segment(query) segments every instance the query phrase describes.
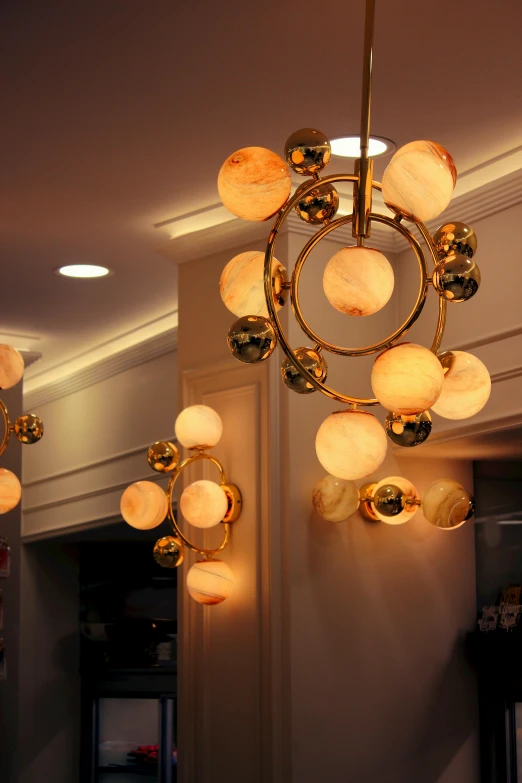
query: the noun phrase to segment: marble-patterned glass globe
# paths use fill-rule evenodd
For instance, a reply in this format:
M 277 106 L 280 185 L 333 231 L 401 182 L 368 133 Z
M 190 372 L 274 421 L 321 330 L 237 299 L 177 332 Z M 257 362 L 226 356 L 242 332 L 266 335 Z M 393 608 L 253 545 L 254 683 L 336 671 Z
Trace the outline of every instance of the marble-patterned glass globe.
M 264 285 L 264 270 L 265 256 L 264 252 L 254 251 L 247 251 L 237 255 L 228 262 L 223 271 L 220 280 L 220 294 L 223 302 L 228 309 L 238 317 L 253 315 L 268 317 Z M 282 285 L 286 282 L 286 269 L 275 257 L 272 261 L 272 276 L 274 296 L 274 304 L 277 310 L 284 304 L 286 292 Z
M 316 511 L 323 519 L 333 522 L 340 522 L 346 520 L 356 512 L 359 506 L 359 491 L 356 484 L 352 481 L 343 480 L 329 474 L 327 474 L 324 478 L 317 482 L 313 490 L 312 502 Z
M 441 393 L 437 401 L 431 408 L 434 412 L 444 418 L 455 420 L 470 418 L 480 411 L 488 401 L 491 390 L 491 378 L 485 365 L 476 357 L 470 353 L 459 351 L 447 351 L 440 354 L 438 358 L 443 369 L 444 377 Z
M 390 263 L 380 251 L 372 248 L 351 246 L 343 248 L 334 254 L 325 267 L 323 278 L 323 286 L 326 297 L 333 307 L 343 313 L 353 316 L 366 316 L 375 313 L 387 304 L 393 292 L 394 284 L 394 274 Z
M 277 343 L 276 334 L 269 320 L 261 316 L 248 315 L 240 318 L 232 325 L 227 338 L 228 346 L 234 357 L 245 363 L 256 363 L 267 359 L 273 352 Z
M 412 343 L 400 343 L 381 353 L 374 362 L 371 377 L 371 383 L 375 397 L 387 409 L 403 415 L 410 415 L 420 413 L 432 407 L 441 394 L 444 377 L 442 367 L 438 359 L 428 348 Z
M 188 485 L 183 492 L 180 499 L 180 510 L 186 520 L 195 527 L 202 528 L 209 528 L 219 524 L 225 517 L 228 507 L 227 495 L 221 486 L 215 482 L 204 479 L 193 482 Z
M 20 482 L 16 475 L 9 470 L 0 467 L 0 514 L 4 514 L 10 511 L 16 507 L 20 500 L 22 490 Z
M 319 173 L 329 162 L 331 157 L 331 146 L 327 137 L 319 130 L 308 128 L 303 128 L 293 133 L 287 140 L 285 146 L 285 159 L 289 167 L 301 175 L 308 176 Z
M 337 478 L 355 480 L 366 477 L 379 468 L 385 458 L 387 446 L 386 433 L 374 415 L 367 412 L 358 410 L 346 410 L 333 413 L 324 420 L 316 435 L 316 452 L 320 463 L 326 471 Z
M 218 191 L 223 204 L 231 212 L 239 218 L 252 221 L 264 221 L 275 215 L 287 200 L 291 189 L 291 181 L 289 169 L 280 156 L 270 150 L 260 147 L 249 147 L 238 150 L 223 163 L 218 176 Z
M 166 495 L 162 488 L 152 481 L 137 481 L 125 489 L 120 501 L 120 511 L 123 518 L 131 527 L 141 530 L 147 530 L 155 528 L 163 522 L 167 515 L 168 504 Z
M 404 447 L 413 447 L 421 444 L 427 440 L 432 428 L 432 420 L 429 412 L 425 411 L 421 413 L 410 415 L 403 415 L 393 412 L 388 412 L 385 422 L 385 429 L 388 436 L 395 444 Z
M 281 366 L 281 372 L 282 380 L 288 388 L 300 394 L 308 394 L 317 390 L 299 371 L 289 358 L 285 357 Z M 313 349 L 304 347 L 306 348 L 297 348 L 294 352 L 297 358 L 310 373 L 319 381 L 325 382 L 327 373 L 327 365 L 323 356 Z
M 8 389 L 12 387 L 20 381 L 23 375 L 24 369 L 24 360 L 20 352 L 10 345 L 4 344 L 0 344 L 0 389 Z
M 433 235 L 433 241 L 440 259 L 442 260 L 451 253 L 460 253 L 472 258 L 476 252 L 478 243 L 476 234 L 470 226 L 464 223 L 455 221 L 456 222 L 448 222 L 439 227 Z
M 180 413 L 176 419 L 174 428 L 177 440 L 185 447 L 189 449 L 198 449 L 202 450 L 214 447 L 219 441 L 222 435 L 223 428 L 222 421 L 218 413 L 209 406 L 199 404 L 186 407 Z
M 178 538 L 173 536 L 166 536 L 161 538 L 155 543 L 153 551 L 153 557 L 160 566 L 164 568 L 174 568 L 180 566 L 184 559 L 184 549 L 182 541 Z
M 402 524 L 412 518 L 418 509 L 419 496 L 413 484 L 403 477 L 394 476 L 385 478 L 376 484 L 373 490 L 373 498 L 371 502 L 372 509 L 377 517 L 385 523 L 395 525 Z
M 458 252 L 451 251 L 436 267 L 433 276 L 433 284 L 439 295 L 448 301 L 455 302 L 462 302 L 472 298 L 478 290 L 481 280 L 480 270 L 474 260 L 465 255 Z
M 470 493 L 459 483 L 450 479 L 440 479 L 432 483 L 423 495 L 422 502 L 422 512 L 427 521 L 438 528 L 448 530 L 457 528 L 474 515 L 474 500 Z
M 179 460 L 179 451 L 174 443 L 166 441 L 158 441 L 151 445 L 147 453 L 147 460 L 150 467 L 154 470 L 161 473 L 169 472 L 175 469 Z
M 453 160 L 449 153 L 437 143 L 423 140 L 411 142 L 400 148 L 393 156 L 384 173 L 382 181 L 382 192 L 384 201 L 391 210 L 410 220 L 425 222 L 440 215 L 450 202 L 457 179 L 457 171 Z
M 314 189 L 300 199 L 295 207 L 295 211 L 302 220 L 310 224 L 320 224 L 332 219 L 336 214 L 339 204 L 339 196 L 333 185 L 329 183 L 318 183 Z M 296 195 L 310 185 L 312 181 L 307 181 L 300 186 L 296 191 Z
M 24 414 L 17 418 L 14 425 L 14 433 L 19 442 L 26 444 L 33 444 L 37 442 L 43 437 L 44 431 L 43 423 L 40 418 L 33 414 Z
M 186 582 L 189 593 L 194 600 L 205 605 L 216 605 L 225 600 L 233 591 L 235 584 L 233 573 L 228 565 L 223 561 L 214 559 L 196 561 L 188 572 Z

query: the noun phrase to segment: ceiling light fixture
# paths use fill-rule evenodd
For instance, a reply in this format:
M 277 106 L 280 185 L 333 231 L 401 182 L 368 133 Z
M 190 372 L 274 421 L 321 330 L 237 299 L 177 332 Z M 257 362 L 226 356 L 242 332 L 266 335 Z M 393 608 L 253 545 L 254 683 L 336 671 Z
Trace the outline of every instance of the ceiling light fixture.
M 331 151 L 332 155 L 346 158 L 359 158 L 361 145 L 359 136 L 349 136 L 331 139 Z M 376 157 L 385 154 L 390 154 L 395 151 L 396 147 L 392 141 L 381 137 L 375 137 L 371 136 L 369 139 L 368 152 L 368 157 Z
M 104 277 L 110 274 L 111 270 L 106 267 L 98 265 L 82 264 L 76 264 L 72 265 L 67 265 L 60 267 L 56 270 L 56 273 L 62 276 L 74 278 L 95 278 Z

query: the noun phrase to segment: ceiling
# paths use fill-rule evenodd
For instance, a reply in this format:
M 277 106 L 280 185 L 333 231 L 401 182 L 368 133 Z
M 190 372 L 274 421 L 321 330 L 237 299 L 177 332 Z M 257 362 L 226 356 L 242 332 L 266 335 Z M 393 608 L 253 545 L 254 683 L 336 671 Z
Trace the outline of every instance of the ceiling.
M 362 50 L 363 1 L 318 3 L 311 0 L 268 0 L 261 2 L 181 3 L 165 0 L 113 2 L 2 0 L 0 7 L 2 142 L 0 149 L 0 246 L 2 273 L 0 332 L 25 335 L 24 344 L 44 357 L 27 371 L 30 377 L 63 366 L 78 355 L 177 310 L 176 265 L 156 251 L 168 237 L 153 225 L 217 203 L 216 175 L 221 163 L 235 149 L 249 145 L 267 146 L 281 153 L 286 136 L 301 126 L 317 126 L 330 136 L 357 132 L 360 96 L 360 61 Z M 372 129 L 399 145 L 416 138 L 431 138 L 449 148 L 461 173 L 522 145 L 522 101 L 513 91 L 522 67 L 520 39 L 522 3 L 510 3 L 498 14 L 490 2 L 439 0 L 436 6 L 407 0 L 377 1 Z M 116 274 L 104 279 L 85 281 L 62 279 L 52 273 L 58 265 L 75 262 L 107 264 Z

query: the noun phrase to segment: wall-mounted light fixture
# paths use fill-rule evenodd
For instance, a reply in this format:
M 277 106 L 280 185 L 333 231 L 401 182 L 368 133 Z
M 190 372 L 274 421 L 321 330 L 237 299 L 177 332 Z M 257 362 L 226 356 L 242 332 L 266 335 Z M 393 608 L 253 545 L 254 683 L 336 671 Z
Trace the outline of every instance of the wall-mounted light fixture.
M 153 556 L 161 567 L 174 568 L 180 566 L 184 559 L 185 547 L 203 557 L 193 564 L 187 575 L 187 587 L 191 596 L 200 603 L 210 605 L 220 603 L 228 597 L 234 588 L 234 576 L 227 563 L 215 557 L 229 544 L 231 525 L 240 515 L 242 503 L 241 494 L 237 486 L 228 482 L 223 465 L 206 451 L 218 444 L 222 434 L 222 422 L 216 411 L 206 405 L 193 405 L 183 410 L 176 419 L 175 432 L 177 440 L 192 453 L 180 463 L 178 448 L 173 442 L 158 441 L 149 448 L 147 458 L 150 467 L 157 472 L 170 475 L 166 492 L 152 481 L 139 481 L 129 486 L 123 493 L 120 504 L 122 517 L 133 528 L 147 530 L 159 526 L 167 516 L 175 535 L 161 537 L 154 546 Z M 197 480 L 186 487 L 180 496 L 179 511 L 188 523 L 197 528 L 205 529 L 224 524 L 223 542 L 215 549 L 206 549 L 193 543 L 182 531 L 177 521 L 173 506 L 175 485 L 183 470 L 202 459 L 216 466 L 219 473 L 219 483 L 205 479 Z
M 4 453 L 8 446 L 12 433 L 21 444 L 34 444 L 42 438 L 44 429 L 42 421 L 35 414 L 24 414 L 18 417 L 15 422 L 11 422 L 6 405 L 0 399 L 0 415 L 3 420 L 4 428 L 3 436 L 0 442 L 0 456 Z M 0 344 L 0 390 L 10 389 L 22 379 L 24 370 L 24 359 L 20 352 L 12 346 L 5 344 Z M 21 498 L 22 488 L 18 478 L 12 471 L 0 467 L 0 514 L 7 513 L 17 506 Z

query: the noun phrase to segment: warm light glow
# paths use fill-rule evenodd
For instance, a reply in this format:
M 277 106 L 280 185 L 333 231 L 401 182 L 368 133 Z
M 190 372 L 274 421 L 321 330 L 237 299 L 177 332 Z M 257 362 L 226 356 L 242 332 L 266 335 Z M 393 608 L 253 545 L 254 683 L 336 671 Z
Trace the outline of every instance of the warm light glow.
M 180 508 L 183 515 L 189 523 L 199 528 L 210 528 L 220 523 L 225 516 L 228 506 L 228 499 L 222 487 L 216 483 L 208 480 L 199 480 L 187 486 L 180 497 Z
M 142 530 L 152 529 L 160 525 L 167 515 L 168 504 L 166 494 L 159 485 L 150 481 L 139 481 L 130 485 L 124 492 L 120 501 L 120 509 L 123 519 L 132 527 Z
M 473 516 L 474 510 L 473 498 L 465 488 L 456 481 L 449 479 L 439 479 L 430 485 L 424 494 L 422 501 L 422 512 L 427 521 L 440 529 L 451 530 L 461 526 L 465 521 Z
M 0 514 L 7 513 L 16 507 L 20 500 L 22 488 L 19 480 L 15 474 L 4 468 L 0 468 Z
M 389 411 L 408 415 L 420 413 L 430 408 L 437 400 L 441 392 L 444 378 L 441 364 L 437 358 L 428 348 L 412 343 L 402 343 L 384 351 L 376 358 L 371 375 L 371 385 L 376 398 Z
M 332 154 L 336 156 L 348 158 L 360 158 L 360 136 L 347 136 L 331 140 L 331 146 Z M 370 137 L 369 142 L 369 157 L 375 157 L 383 154 L 386 152 L 391 153 L 395 147 L 394 143 L 389 140 L 375 137 Z
M 57 273 L 63 276 L 77 278 L 95 278 L 107 276 L 110 272 L 110 270 L 104 266 L 84 264 L 77 264 L 73 265 L 67 265 L 57 269 Z
M 394 275 L 392 267 L 384 255 L 374 248 L 352 246 L 343 248 L 334 254 L 325 267 L 323 278 L 323 286 L 326 297 L 335 309 L 350 316 L 368 316 L 378 311 L 387 304 L 393 292 L 394 286 Z
M 346 410 L 333 413 L 321 424 L 316 437 L 316 453 L 321 464 L 329 473 L 338 478 L 352 480 L 363 478 L 377 470 L 385 458 L 387 445 L 387 438 L 384 430 L 373 414 L 362 411 Z
M 237 255 L 228 262 L 221 275 L 220 282 L 220 294 L 223 302 L 232 313 L 239 317 L 250 315 L 268 317 L 268 310 L 266 304 L 264 284 L 264 271 L 265 253 L 257 251 L 247 251 Z M 278 273 L 284 274 L 285 268 L 274 258 L 272 262 L 272 278 Z M 281 303 L 275 300 L 276 311 L 280 309 Z
M 185 408 L 178 416 L 175 423 L 175 433 L 178 440 L 181 444 L 187 448 L 210 448 L 216 445 L 219 441 L 221 437 L 223 427 L 221 419 L 215 410 L 208 406 L 202 405 L 195 405 Z
M 466 352 L 458 351 L 448 351 L 443 353 L 438 357 L 443 367 L 444 377 L 442 391 L 437 401 L 432 408 L 434 412 L 444 418 L 455 420 L 465 419 L 473 416 L 483 408 L 489 399 L 491 388 L 491 381 L 489 373 L 484 364 L 475 356 Z
M 235 584 L 234 576 L 230 568 L 223 560 L 201 560 L 194 563 L 187 575 L 187 587 L 192 598 L 201 604 L 212 605 L 218 604 L 225 600 L 232 592 Z
M 419 499 L 418 493 L 413 484 L 403 477 L 392 476 L 384 479 L 377 483 L 373 489 L 373 497 L 372 508 L 377 517 L 386 524 L 395 525 L 402 524 L 412 518 L 418 509 L 418 505 L 414 503 L 406 503 L 407 500 L 414 501 Z
M 332 522 L 340 522 L 346 520 L 356 512 L 359 506 L 359 490 L 354 482 L 340 479 L 328 474 L 315 485 L 313 492 L 313 504 L 316 511 L 323 519 Z
M 24 360 L 19 351 L 12 346 L 7 344 L 0 344 L 0 389 L 9 389 L 18 383 L 22 378 L 24 371 Z
M 259 147 L 248 147 L 239 150 L 227 158 L 220 170 L 218 177 L 218 190 L 222 202 L 234 215 L 245 220 L 264 221 L 277 213 L 287 200 L 291 189 L 291 181 L 289 169 L 280 156 L 268 149 Z

